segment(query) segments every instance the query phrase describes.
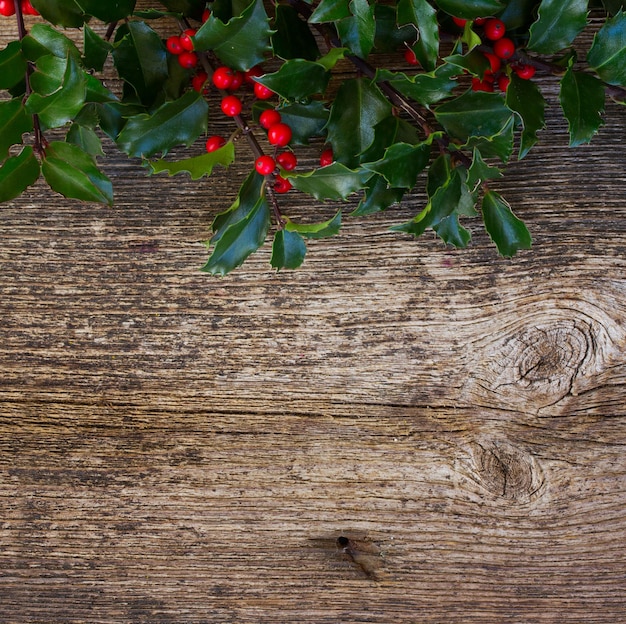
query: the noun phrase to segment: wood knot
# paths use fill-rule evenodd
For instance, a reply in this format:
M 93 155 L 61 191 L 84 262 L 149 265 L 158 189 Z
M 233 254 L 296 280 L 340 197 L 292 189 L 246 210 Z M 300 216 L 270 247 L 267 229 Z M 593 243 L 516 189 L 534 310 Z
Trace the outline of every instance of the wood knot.
M 477 444 L 474 451 L 474 459 L 475 469 L 481 485 L 495 496 L 519 502 L 527 502 L 536 496 L 544 484 L 544 473 L 540 466 L 533 457 L 506 443 L 492 442 L 488 444 Z

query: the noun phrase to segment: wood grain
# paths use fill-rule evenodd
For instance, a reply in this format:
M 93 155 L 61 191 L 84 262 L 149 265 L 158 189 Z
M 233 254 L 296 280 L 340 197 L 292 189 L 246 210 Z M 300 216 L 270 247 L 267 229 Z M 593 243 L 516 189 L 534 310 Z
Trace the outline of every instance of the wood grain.
M 339 238 L 312 242 L 306 263 L 298 272 L 270 272 L 266 248 L 224 280 L 201 274 L 208 226 L 216 212 L 228 206 L 246 163 L 204 181 L 145 177 L 142 169 L 115 156 L 104 166 L 118 189 L 115 208 L 68 202 L 38 184 L 23 197 L 3 206 L 0 239 L 0 622 L 336 623 L 616 623 L 626 610 L 626 356 L 626 173 L 624 108 L 607 103 L 607 124 L 592 145 L 571 151 L 552 90 L 552 104 L 541 144 L 521 163 L 514 163 L 498 187 L 533 231 L 534 248 L 511 260 L 499 258 L 486 235 L 475 225 L 470 250 L 450 251 L 428 235 L 417 241 L 388 231 L 388 226 L 414 213 L 424 199 L 418 193 L 397 210 L 367 219 L 348 219 Z M 334 209 L 294 195 L 294 212 L 312 218 L 331 214 Z

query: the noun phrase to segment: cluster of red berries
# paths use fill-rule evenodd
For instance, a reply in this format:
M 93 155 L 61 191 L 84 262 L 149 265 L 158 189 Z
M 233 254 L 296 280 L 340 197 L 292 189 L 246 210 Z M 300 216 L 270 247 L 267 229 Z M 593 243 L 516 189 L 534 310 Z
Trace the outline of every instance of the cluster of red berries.
M 10 16 L 14 15 L 16 11 L 15 6 L 15 0 L 0 0 L 0 15 L 5 16 Z M 31 15 L 38 16 L 39 12 L 34 8 L 29 0 L 20 0 L 21 11 L 23 15 Z

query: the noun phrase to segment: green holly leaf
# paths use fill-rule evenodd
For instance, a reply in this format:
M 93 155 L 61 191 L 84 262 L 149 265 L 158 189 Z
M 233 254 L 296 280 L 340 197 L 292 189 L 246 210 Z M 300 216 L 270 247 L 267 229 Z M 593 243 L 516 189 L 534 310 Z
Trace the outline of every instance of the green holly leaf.
M 343 59 L 349 51 L 348 52 L 347 48 L 340 47 L 336 48 L 332 48 L 323 56 L 317 59 L 317 63 L 325 67 L 326 71 L 330 71 L 336 66 L 337 62 Z
M 505 105 L 501 96 L 495 93 L 475 92 L 469 90 L 455 99 L 440 105 L 435 109 L 435 115 L 438 121 L 452 138 L 461 142 L 465 142 L 471 137 L 484 137 L 489 138 L 499 133 L 513 115 L 512 111 Z
M 430 144 L 411 145 L 406 143 L 395 143 L 388 148 L 382 158 L 374 162 L 364 163 L 363 168 L 383 176 L 391 187 L 400 188 L 414 188 L 418 174 L 427 167 L 430 156 Z
M 479 184 L 490 179 L 496 179 L 502 177 L 502 173 L 500 169 L 490 165 L 484 161 L 481 153 L 477 148 L 473 148 L 472 162 L 469 168 L 466 182 L 470 190 L 474 191 Z
M 470 2 L 466 0 L 436 0 L 436 3 L 442 10 L 450 15 L 467 19 L 473 19 L 477 17 L 487 17 L 496 15 L 503 9 L 503 3 L 499 0 L 474 0 Z
M 296 103 L 287 105 L 279 109 L 283 122 L 292 127 L 292 137 L 291 144 L 300 145 L 307 145 L 312 137 L 321 136 L 328 121 L 329 116 L 329 112 L 324 106 L 322 102 L 315 100 L 307 104 Z
M 602 80 L 612 85 L 626 86 L 626 12 L 620 10 L 613 18 L 609 19 L 595 35 L 592 46 L 587 55 L 587 60 L 591 68 L 595 70 Z
M 276 9 L 276 16 L 274 22 L 275 31 L 272 37 L 272 46 L 275 55 L 284 59 L 300 58 L 314 62 L 320 55 L 319 49 L 315 38 L 306 22 L 301 19 L 297 11 L 289 5 L 277 4 Z
M 42 172 L 51 189 L 66 197 L 91 202 L 105 203 L 109 205 L 113 205 L 113 190 L 111 182 L 98 168 L 93 157 L 76 145 L 57 141 L 49 144 L 46 148 L 42 164 Z
M 397 53 L 398 49 L 405 45 L 405 42 L 414 40 L 415 36 L 415 29 L 413 25 L 398 27 L 397 22 L 397 10 L 395 6 L 389 6 L 374 2 L 376 29 L 374 44 L 375 49 L 379 52 L 384 52 Z
M 8 201 L 17 197 L 29 186 L 33 184 L 39 178 L 40 172 L 40 166 L 38 161 L 31 146 L 25 146 L 22 150 L 19 155 L 8 158 L 0 168 L 0 202 Z
M 144 157 L 148 158 L 159 152 L 166 153 L 173 147 L 182 144 L 188 147 L 206 130 L 207 125 L 208 105 L 202 96 L 194 91 L 189 91 L 175 101 L 162 104 L 152 115 L 144 114 L 135 115 L 129 119 L 117 138 L 117 143 L 120 149 L 132 157 Z
M 0 53 L 0 89 L 9 89 L 23 80 L 27 69 L 27 63 L 22 53 L 21 45 L 19 41 L 13 41 L 6 46 Z
M 334 162 L 330 165 L 316 169 L 307 173 L 292 173 L 286 174 L 295 188 L 314 197 L 319 200 L 345 200 L 351 194 L 363 188 L 368 180 L 373 174 L 369 171 L 361 169 L 353 170 L 338 162 Z
M 374 126 L 391 113 L 391 106 L 378 87 L 370 81 L 364 78 L 348 79 L 340 86 L 331 109 L 327 126 L 328 140 L 333 146 L 335 158 L 349 166 L 357 165 L 359 154 L 363 153 L 373 142 L 375 135 Z
M 268 204 L 264 196 L 260 196 L 252 208 L 243 218 L 229 225 L 218 239 L 208 260 L 201 270 L 216 275 L 225 275 L 240 265 L 265 242 L 270 225 L 270 212 Z
M 386 70 L 378 70 L 376 80 L 386 80 L 396 89 L 404 95 L 427 107 L 451 96 L 454 89 L 457 85 L 456 81 L 448 76 L 440 75 L 436 72 L 432 73 L 420 73 L 409 77 L 405 74 L 400 72 L 390 72 Z
M 77 4 L 81 7 L 85 14 L 92 16 L 106 23 L 109 23 L 124 19 L 132 15 L 136 4 L 136 0 L 117 0 L 113 1 L 109 0 L 105 2 L 101 0 L 77 0 Z
M 538 10 L 538 18 L 530 27 L 530 37 L 527 48 L 542 54 L 553 54 L 569 46 L 577 35 L 583 30 L 587 23 L 587 10 L 588 0 L 542 0 Z
M 168 75 L 167 53 L 161 37 L 143 21 L 130 21 L 117 28 L 115 48 L 112 53 L 114 63 L 120 77 L 132 88 L 143 103 L 149 105 L 153 103 L 157 95 L 161 92 L 163 84 L 167 81 Z
M 569 127 L 570 146 L 576 146 L 590 141 L 604 122 L 602 115 L 605 105 L 605 87 L 599 79 L 593 76 L 579 71 L 574 71 L 571 65 L 561 79 L 560 103 Z
M 311 24 L 332 22 L 340 20 L 351 16 L 350 6 L 350 0 L 321 0 L 318 6 L 317 6 L 308 20 Z
M 102 38 L 86 24 L 83 29 L 84 53 L 83 61 L 86 67 L 93 69 L 98 72 L 102 71 L 107 58 L 113 47 L 110 43 Z
M 210 176 L 214 167 L 220 165 L 226 168 L 235 161 L 235 154 L 233 142 L 229 141 L 222 147 L 212 152 L 178 161 L 172 162 L 161 159 L 148 162 L 152 174 L 167 172 L 171 177 L 180 173 L 188 173 L 193 181 L 204 176 Z
M 272 254 L 270 263 L 272 267 L 279 270 L 284 268 L 289 269 L 295 269 L 301 266 L 304 260 L 306 253 L 306 245 L 301 235 L 296 232 L 283 229 L 276 231 L 273 243 L 272 250 Z
M 269 20 L 262 1 L 253 0 L 245 10 L 238 16 L 232 18 L 225 24 L 213 13 L 198 31 L 194 38 L 196 49 L 201 51 L 212 50 L 224 64 L 238 70 L 245 71 L 262 62 L 265 58 L 265 54 L 271 50 L 270 39 L 272 32 L 269 26 Z
M 466 248 L 471 238 L 471 233 L 461 225 L 457 214 L 452 214 L 442 219 L 439 223 L 433 225 L 433 229 L 437 234 L 446 244 L 451 245 L 457 248 Z
M 496 245 L 500 254 L 506 257 L 512 257 L 519 249 L 530 249 L 532 242 L 532 238 L 525 224 L 513 214 L 509 205 L 500 194 L 493 191 L 487 191 L 483 197 L 482 210 L 485 227 L 489 235 Z
M 376 25 L 374 17 L 374 12 L 375 8 L 369 4 L 368 0 L 351 0 L 349 5 L 352 15 L 336 22 L 335 25 L 338 34 L 343 46 L 347 47 L 353 54 L 363 59 L 367 58 L 374 45 L 376 30 Z
M 52 55 L 64 60 L 70 54 L 79 64 L 81 61 L 81 54 L 75 43 L 57 30 L 53 28 L 48 24 L 40 23 L 35 23 L 32 27 L 29 33 L 22 41 L 22 49 L 25 56 L 31 61 L 36 61 L 41 57 L 48 55 Z
M 392 205 L 400 202 L 406 191 L 406 188 L 397 188 L 389 187 L 385 178 L 381 175 L 375 175 L 369 180 L 365 189 L 365 195 L 356 208 L 351 214 L 353 216 L 364 216 L 385 210 Z
M 361 159 L 362 163 L 372 162 L 383 158 L 386 150 L 395 143 L 407 143 L 413 146 L 421 143 L 420 136 L 416 128 L 407 121 L 394 115 L 390 115 L 377 124 L 374 129 L 375 133 L 374 140 L 368 149 L 362 154 Z
M 436 11 L 426 0 L 399 0 L 397 7 L 397 14 L 398 26 L 412 25 L 417 32 L 417 40 L 411 47 L 420 63 L 428 71 L 434 70 L 437 61 L 439 49 L 439 26 Z
M 80 28 L 86 20 L 86 16 L 78 3 L 74 0 L 32 0 L 32 4 L 38 11 L 43 19 L 53 24 L 69 28 Z
M 526 27 L 527 28 L 533 20 L 533 12 L 538 4 L 536 0 L 509 0 L 505 9 L 498 17 L 498 18 L 505 23 L 506 27 L 509 31 Z
M 330 73 L 322 64 L 302 59 L 293 59 L 285 62 L 277 72 L 266 74 L 256 79 L 256 80 L 287 100 L 306 101 L 311 95 L 324 92 L 330 78 Z
M 15 99 L 0 102 L 0 162 L 4 161 L 9 155 L 9 148 L 13 145 L 22 144 L 22 134 L 32 131 L 33 127 L 33 123 L 32 116 L 27 114 L 21 98 L 13 98 Z
M 488 137 L 470 137 L 466 144 L 460 147 L 463 149 L 471 150 L 478 148 L 485 158 L 498 158 L 504 163 L 508 162 L 511 156 L 513 150 L 515 137 L 514 133 L 515 125 L 515 119 L 512 115 L 499 132 L 492 136 Z
M 490 70 L 491 66 L 489 61 L 483 52 L 473 47 L 467 54 L 456 54 L 443 58 L 446 62 L 467 71 L 473 75 L 482 79 L 486 71 Z
M 78 123 L 72 123 L 65 137 L 67 143 L 73 144 L 81 148 L 82 151 L 93 156 L 104 156 L 101 140 L 93 128 L 82 125 Z
M 159 0 L 159 2 L 167 8 L 171 13 L 180 14 L 187 16 L 195 15 L 198 18 L 207 3 L 203 0 Z M 214 11 L 218 9 L 218 5 L 222 5 L 227 4 L 229 10 L 232 6 L 230 5 L 241 4 L 241 1 L 237 2 L 232 1 L 225 2 L 218 0 L 213 3 Z
M 28 98 L 26 102 L 26 109 L 29 114 L 38 114 L 42 129 L 59 127 L 64 125 L 75 117 L 83 106 L 86 100 L 86 74 L 79 66 L 73 55 L 69 55 L 64 59 L 49 55 L 40 58 L 37 63 L 37 70 L 31 77 L 31 85 L 35 91 Z
M 524 80 L 513 74 L 506 92 L 506 105 L 518 114 L 523 124 L 518 159 L 524 158 L 532 147 L 537 141 L 537 132 L 545 127 L 544 111 L 546 106 L 546 102 L 538 86 L 530 80 Z
M 338 211 L 332 218 L 324 222 L 304 224 L 296 224 L 287 217 L 285 228 L 287 231 L 296 233 L 307 238 L 317 239 L 335 236 L 339 232 L 341 225 L 341 211 Z

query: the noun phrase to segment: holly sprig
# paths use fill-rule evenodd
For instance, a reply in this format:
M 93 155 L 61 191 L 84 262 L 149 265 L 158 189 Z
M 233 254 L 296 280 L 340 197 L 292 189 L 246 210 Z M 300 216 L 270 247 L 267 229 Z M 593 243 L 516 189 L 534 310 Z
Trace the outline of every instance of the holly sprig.
M 113 185 L 99 167 L 104 136 L 129 157 L 140 159 L 150 175 L 186 173 L 196 180 L 210 175 L 216 166 L 229 167 L 240 154 L 234 143 L 243 140 L 255 161 L 231 206 L 214 218 L 205 272 L 225 276 L 272 237 L 271 266 L 277 269 L 295 269 L 305 260 L 307 239 L 334 236 L 340 229 L 346 204 L 355 217 L 379 212 L 398 204 L 420 184 L 425 184 L 426 203 L 413 218 L 392 228 L 416 236 L 431 228 L 448 246 L 466 247 L 471 239 L 468 220 L 479 218 L 502 256 L 531 247 L 531 234 L 501 194 L 492 187 L 512 158 L 523 159 L 538 141 L 545 124 L 546 100 L 536 76 L 551 76 L 559 85 L 559 102 L 568 126 L 571 147 L 590 142 L 601 126 L 607 96 L 622 104 L 626 101 L 626 2 L 618 0 L 403 0 L 380 2 L 365 0 L 276 1 L 246 0 L 163 0 L 148 8 L 137 6 L 136 0 L 0 0 L 0 15 L 16 18 L 18 35 L 0 53 L 0 201 L 12 201 L 43 176 L 51 189 L 69 198 L 113 205 Z M 289 196 L 305 193 L 319 201 L 340 203 L 334 217 L 321 223 L 301 223 L 290 217 Z M 204 143 L 204 154 L 171 158 L 172 149 Z M 595 33 L 588 50 L 573 49 L 573 41 L 588 27 Z M 302 170 L 297 156 L 318 150 L 319 166 Z M 111 62 L 123 86 L 110 88 L 101 75 Z M 230 136 L 215 133 L 219 115 L 232 119 Z M 82 46 L 66 34 L 67 29 L 82 29 Z M 164 36 L 174 22 L 180 34 Z M 396 69 L 384 65 L 397 54 Z

